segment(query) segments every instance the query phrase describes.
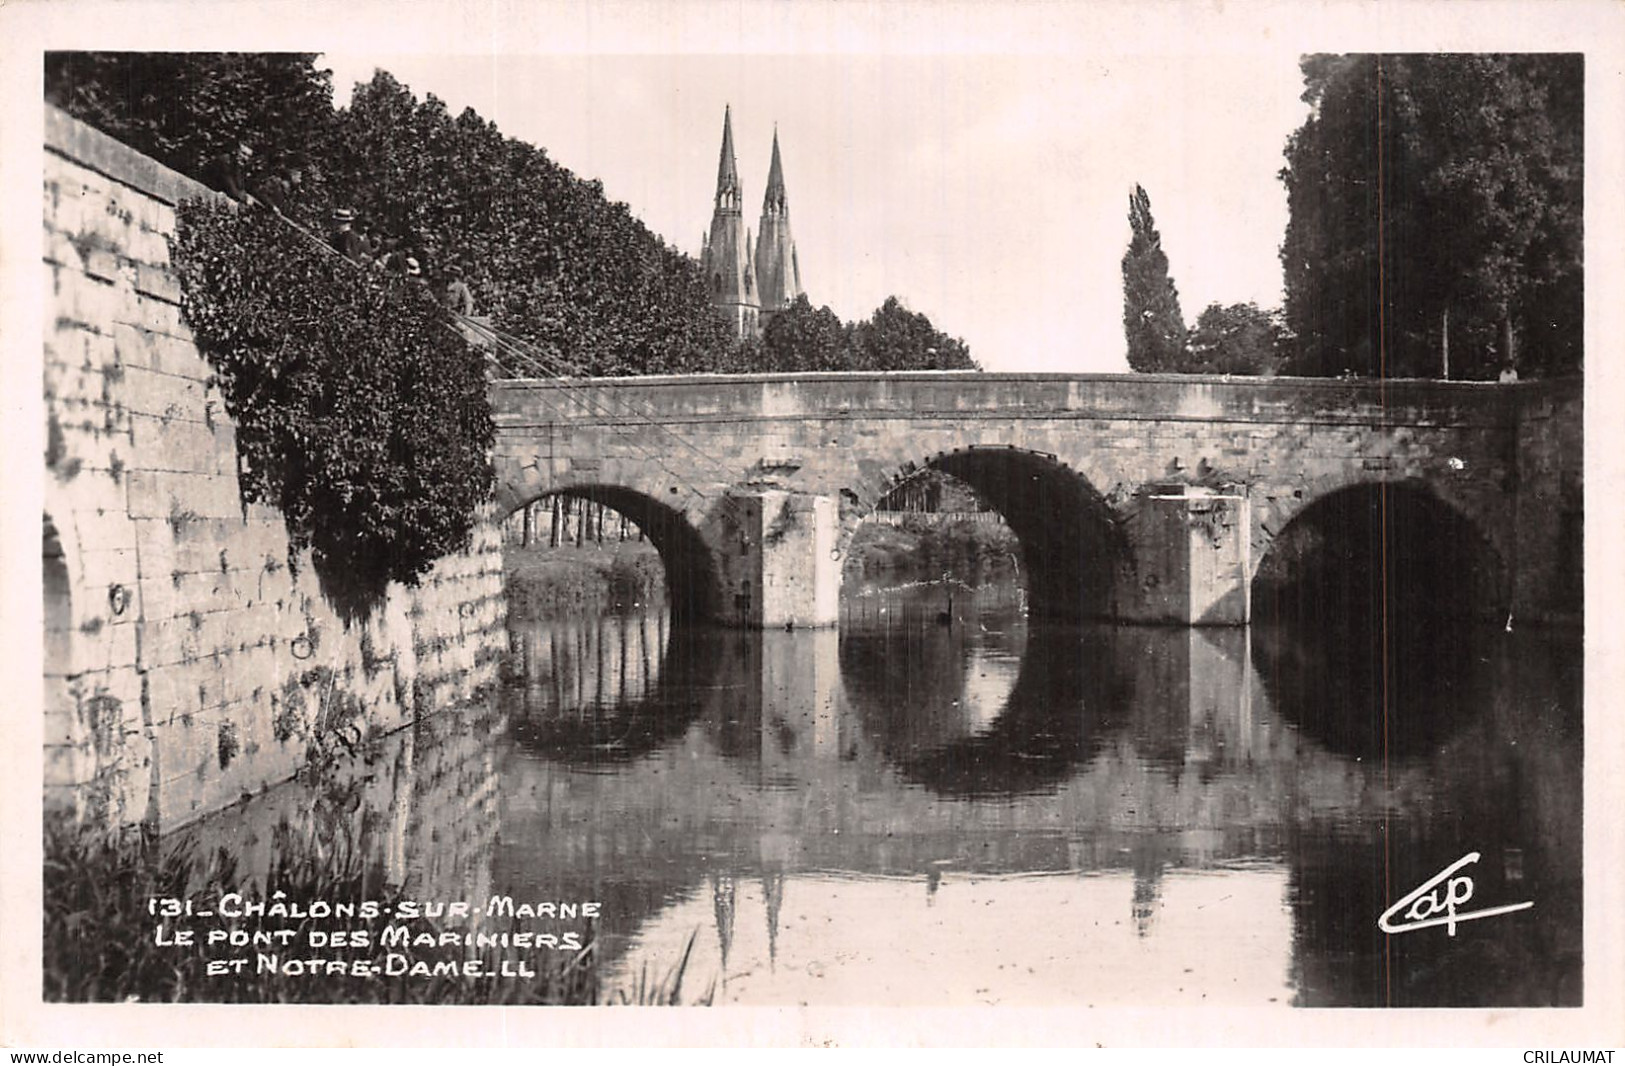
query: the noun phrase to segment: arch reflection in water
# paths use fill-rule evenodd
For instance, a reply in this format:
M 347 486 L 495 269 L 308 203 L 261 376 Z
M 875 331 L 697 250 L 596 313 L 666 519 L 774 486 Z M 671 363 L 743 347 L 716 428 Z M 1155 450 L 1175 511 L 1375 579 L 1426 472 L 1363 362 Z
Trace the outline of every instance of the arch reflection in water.
M 511 734 L 519 747 L 571 765 L 612 764 L 648 754 L 680 735 L 703 709 L 701 696 L 717 666 L 716 650 L 724 638 L 721 634 L 672 624 L 664 611 L 639 611 L 531 622 L 510 637 L 515 668 L 505 694 Z
M 1006 606 L 975 614 L 969 625 L 942 626 L 924 612 L 905 608 L 885 617 L 881 624 L 850 628 L 841 636 L 840 661 L 845 697 L 887 758 L 909 780 L 946 796 L 1010 796 L 1054 788 L 1089 757 L 1126 703 L 1110 667 L 1110 630 L 1029 625 L 1021 614 Z
M 1577 642 L 1513 632 L 1500 560 L 1481 531 L 1425 489 L 1403 484 L 1352 486 L 1307 506 L 1276 538 L 1255 579 L 1252 646 L 1266 691 L 1284 719 L 1322 748 L 1360 767 L 1376 802 L 1320 814 L 1313 833 L 1300 834 L 1289 854 L 1299 947 L 1294 956 L 1294 980 L 1304 1005 L 1529 1006 L 1579 1002 L 1581 760 Z M 1499 917 L 1467 936 L 1384 935 L 1370 917 L 1460 857 L 1475 850 L 1486 858 L 1472 869 L 1476 901 L 1535 900 L 1540 914 Z

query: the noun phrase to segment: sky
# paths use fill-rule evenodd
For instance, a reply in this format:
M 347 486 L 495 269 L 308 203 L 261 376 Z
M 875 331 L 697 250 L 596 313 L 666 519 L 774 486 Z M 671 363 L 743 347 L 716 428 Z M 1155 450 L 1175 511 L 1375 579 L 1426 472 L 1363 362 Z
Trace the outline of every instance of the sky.
M 668 243 L 696 256 L 710 223 L 725 105 L 730 106 L 748 227 L 756 228 L 776 127 L 803 283 L 814 305 L 829 305 L 844 321 L 866 318 L 891 294 L 965 342 L 986 370 L 1125 371 L 1121 259 L 1130 237 L 1127 200 L 1137 182 L 1147 189 L 1188 324 L 1211 302 L 1280 306 L 1281 270 L 1277 254 L 1286 222 L 1281 150 L 1306 113 L 1295 50 L 1259 55 L 1080 55 L 1074 52 L 890 54 L 429 54 L 335 51 L 324 54 L 340 105 L 381 67 L 421 97 L 432 92 L 456 112 L 468 106 L 583 177 L 593 178 Z

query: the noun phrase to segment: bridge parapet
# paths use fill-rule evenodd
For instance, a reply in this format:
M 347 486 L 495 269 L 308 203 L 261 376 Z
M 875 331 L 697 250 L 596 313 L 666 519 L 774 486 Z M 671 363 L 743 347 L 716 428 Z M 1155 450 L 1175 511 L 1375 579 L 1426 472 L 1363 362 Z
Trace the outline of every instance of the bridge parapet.
M 1500 426 L 1530 399 L 1564 392 L 1561 382 L 1532 382 L 1509 386 L 1495 383 L 1416 380 L 1377 381 L 1287 377 L 1255 378 L 1203 375 L 1007 373 L 924 371 L 892 373 L 825 373 L 663 376 L 556 380 L 501 380 L 491 386 L 499 417 L 512 422 L 593 417 L 616 423 L 665 418 L 742 420 L 823 417 L 835 415 L 934 417 L 997 415 L 1023 418 L 1065 416 L 1096 420 L 1214 421 L 1295 425 Z

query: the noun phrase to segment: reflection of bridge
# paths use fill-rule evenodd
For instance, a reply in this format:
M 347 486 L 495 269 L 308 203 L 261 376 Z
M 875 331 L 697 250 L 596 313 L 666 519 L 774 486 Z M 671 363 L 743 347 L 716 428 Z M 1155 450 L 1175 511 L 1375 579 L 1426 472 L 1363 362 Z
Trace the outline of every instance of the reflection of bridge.
M 1250 582 L 1280 533 L 1298 516 L 1341 494 L 1371 486 L 1404 489 L 1437 542 L 1471 531 L 1471 569 L 1498 609 L 1515 602 L 1520 617 L 1578 615 L 1581 397 L 1577 380 L 1516 385 L 1136 376 L 911 373 L 886 375 L 797 375 L 498 382 L 492 386 L 500 505 L 509 511 L 547 493 L 565 492 L 600 501 L 634 518 L 662 550 L 677 610 L 749 626 L 828 625 L 836 620 L 841 553 L 858 524 L 886 493 L 923 467 L 939 469 L 965 480 L 1004 515 L 1026 548 L 1036 611 L 1047 614 L 1195 624 L 1244 624 L 1251 619 Z
M 1297 909 L 1295 920 L 1337 932 L 1308 942 L 1309 967 L 1324 952 L 1366 958 L 1383 905 L 1376 826 L 1398 834 L 1418 884 L 1431 857 L 1469 835 L 1496 864 L 1510 848 L 1565 914 L 1576 898 L 1578 781 L 1555 770 L 1576 751 L 1578 738 L 1522 712 L 1553 689 L 1542 652 L 1529 633 L 1464 667 L 1450 730 L 1393 762 L 1325 746 L 1306 700 L 1324 700 L 1338 679 L 1279 686 L 1269 675 L 1294 668 L 1283 660 L 1261 670 L 1247 635 L 1230 631 L 1101 626 L 1096 637 L 1072 627 L 1029 627 L 994 638 L 971 636 L 925 624 L 914 636 L 822 632 L 753 636 L 714 634 L 715 655 L 669 655 L 657 687 L 692 695 L 681 724 L 631 761 L 606 756 L 595 765 L 531 750 L 503 765 L 502 840 L 491 872 L 494 891 L 618 893 L 601 930 L 610 959 L 634 936 L 664 965 L 683 952 L 683 937 L 714 915 L 721 954 L 743 958 L 751 935 L 782 960 L 797 954 L 789 939 L 828 936 L 809 878 L 836 877 L 846 923 L 866 905 L 923 908 L 941 879 L 1050 874 L 1105 876 L 1114 887 L 1097 898 L 1110 922 L 1155 927 L 1161 892 L 1188 871 L 1284 868 L 1292 883 L 1329 901 Z M 965 695 L 974 642 L 1022 660 L 995 721 L 952 714 Z M 864 678 L 879 662 L 908 658 L 925 664 L 904 676 Z M 1487 798 L 1505 794 L 1496 782 L 1536 782 L 1521 791 L 1515 817 Z M 541 713 L 564 723 L 582 716 L 567 704 Z M 794 930 L 777 927 L 777 898 L 798 921 Z M 865 640 L 891 646 L 889 656 L 849 646 Z M 898 914 L 900 928 L 919 928 L 920 915 Z M 1277 890 L 1264 917 L 1282 913 Z M 672 682 L 691 662 L 709 665 Z M 1073 905 L 1089 894 L 1073 880 Z

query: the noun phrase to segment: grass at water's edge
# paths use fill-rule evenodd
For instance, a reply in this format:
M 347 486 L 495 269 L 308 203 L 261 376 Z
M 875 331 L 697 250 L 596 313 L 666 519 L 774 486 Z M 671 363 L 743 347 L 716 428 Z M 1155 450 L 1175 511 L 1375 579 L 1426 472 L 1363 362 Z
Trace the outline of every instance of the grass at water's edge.
M 1017 568 L 1022 546 L 1012 530 L 1005 524 L 962 521 L 931 522 L 924 519 L 904 518 L 900 525 L 864 522 L 853 539 L 845 566 L 847 577 L 869 578 L 914 573 L 932 579 L 945 572 L 961 580 L 974 582 L 980 575 L 1006 567 Z
M 662 560 L 652 545 L 630 541 L 602 547 L 590 546 L 533 547 L 525 548 L 510 546 L 504 550 L 504 577 L 510 616 L 523 619 L 584 609 L 621 608 L 658 601 L 664 594 L 665 580 Z
M 379 946 L 387 925 L 409 925 L 415 944 L 422 933 L 435 941 L 445 932 L 520 933 L 532 926 L 512 917 L 462 927 L 425 918 L 391 918 L 410 895 L 400 887 L 378 887 L 357 854 L 342 847 L 321 846 L 288 831 L 280 832 L 275 857 L 264 883 L 239 881 L 236 860 L 224 849 L 208 855 L 162 841 L 118 840 L 53 817 L 45 830 L 43 953 L 43 997 L 50 1002 L 129 1002 L 510 1005 L 680 1004 L 689 951 L 664 975 L 606 995 L 601 984 L 592 924 L 580 927 L 581 951 L 473 946 L 460 942 L 386 949 L 425 968 L 407 973 L 358 975 L 350 971 L 358 962 L 381 963 L 387 950 Z M 282 912 L 225 918 L 219 902 L 229 893 L 242 893 L 243 903 L 230 909 L 253 912 L 255 903 L 282 903 Z M 376 904 L 373 917 L 311 917 L 313 903 L 329 906 Z M 364 936 L 367 947 L 313 946 L 313 935 L 338 931 Z M 245 959 L 235 972 L 210 973 L 210 961 Z M 276 956 L 282 966 L 270 972 L 258 964 L 262 956 Z M 189 912 L 166 919 L 160 899 Z M 710 991 L 688 1002 L 709 1004 Z M 226 934 L 221 943 L 210 943 L 210 933 Z

